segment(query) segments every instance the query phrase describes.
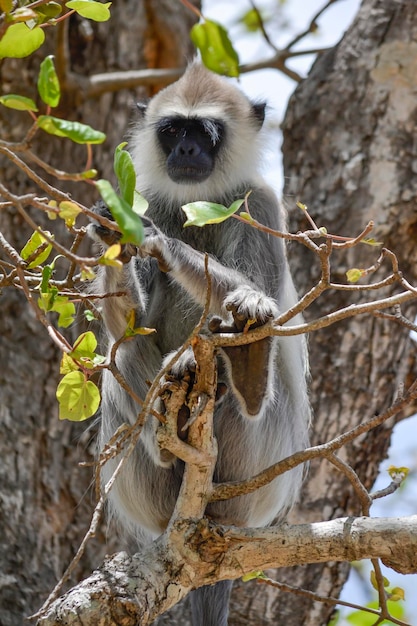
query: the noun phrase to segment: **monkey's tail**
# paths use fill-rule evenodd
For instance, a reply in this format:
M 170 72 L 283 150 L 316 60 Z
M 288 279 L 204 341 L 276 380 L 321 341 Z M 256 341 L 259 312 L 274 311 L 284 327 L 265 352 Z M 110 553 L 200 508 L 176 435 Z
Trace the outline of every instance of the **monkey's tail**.
M 207 585 L 195 590 L 191 592 L 190 597 L 192 616 L 192 622 L 193 626 L 227 626 L 228 622 L 229 602 L 233 581 L 225 580 L 212 585 Z

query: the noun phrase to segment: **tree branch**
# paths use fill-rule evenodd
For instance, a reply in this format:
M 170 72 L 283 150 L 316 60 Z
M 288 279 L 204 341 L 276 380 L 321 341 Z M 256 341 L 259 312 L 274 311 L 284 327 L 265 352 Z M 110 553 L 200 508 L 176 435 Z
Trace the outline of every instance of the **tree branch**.
M 287 525 L 265 529 L 242 529 L 214 525 L 206 521 L 179 520 L 176 531 L 184 544 L 167 545 L 165 534 L 131 558 L 122 552 L 110 558 L 88 578 L 55 602 L 38 621 L 38 626 L 53 626 L 64 623 L 68 626 L 87 626 L 99 623 L 103 626 L 115 626 L 122 623 L 126 626 L 146 625 L 182 598 L 193 588 L 215 578 L 221 580 L 237 578 L 256 569 L 272 568 L 329 561 L 348 561 L 380 557 L 384 563 L 402 573 L 417 573 L 417 515 L 403 518 L 344 518 L 311 524 Z

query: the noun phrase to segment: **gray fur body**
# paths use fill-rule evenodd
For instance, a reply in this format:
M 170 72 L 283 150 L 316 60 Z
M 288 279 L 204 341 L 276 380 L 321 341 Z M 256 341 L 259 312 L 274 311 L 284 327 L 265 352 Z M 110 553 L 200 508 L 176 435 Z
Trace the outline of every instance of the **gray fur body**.
M 277 230 L 285 228 L 282 212 L 273 193 L 258 174 L 260 125 L 253 117 L 252 103 L 236 88 L 194 63 L 182 79 L 154 97 L 132 137 L 132 152 L 138 177 L 138 188 L 148 201 L 146 239 L 142 251 L 145 257 L 136 256 L 120 271 L 110 267 L 102 267 L 95 288 L 105 292 L 127 289 L 130 297 L 105 299 L 102 304 L 109 345 L 124 334 L 128 310 L 136 308 L 136 325 L 156 328 L 157 333 L 125 342 L 117 352 L 117 365 L 130 386 L 142 399 L 147 393 L 147 380 L 152 380 L 160 369 L 166 355 L 178 349 L 189 336 L 200 316 L 206 295 L 204 252 L 210 253 L 209 270 L 212 280 L 210 314 L 231 320 L 230 306 L 244 315 L 264 322 L 295 304 L 297 298 L 290 274 L 283 241 L 233 219 L 212 226 L 182 228 L 186 217 L 180 206 L 188 202 L 206 200 L 227 205 L 252 190 L 248 200 L 251 215 L 261 223 Z M 214 481 L 221 482 L 248 478 L 308 444 L 309 410 L 306 387 L 307 357 L 304 337 L 271 338 L 266 369 L 265 393 L 255 415 L 233 384 L 233 364 L 224 353 L 218 358 L 219 380 L 228 386 L 228 393 L 216 406 L 214 428 L 219 448 Z M 147 541 L 163 532 L 173 511 L 183 472 L 183 462 L 161 457 L 156 440 L 155 418 L 149 418 L 134 453 L 127 462 L 110 493 L 110 508 L 124 527 L 140 541 Z M 191 184 L 177 184 L 167 176 L 164 157 L 155 139 L 155 125 L 159 115 L 220 118 L 227 129 L 217 156 L 214 169 L 207 181 Z M 298 495 L 303 472 L 300 466 L 252 494 L 222 502 L 209 504 L 206 513 L 221 523 L 243 526 L 263 526 L 284 517 Z M 108 371 L 104 371 L 100 447 L 104 445 L 123 422 L 134 423 L 139 409 Z M 228 585 L 219 585 L 217 599 L 214 589 L 194 592 L 193 615 L 195 626 L 219 626 L 227 623 Z M 109 480 L 118 460 L 114 459 L 105 466 L 103 479 Z M 165 273 L 159 270 L 157 256 L 169 270 Z

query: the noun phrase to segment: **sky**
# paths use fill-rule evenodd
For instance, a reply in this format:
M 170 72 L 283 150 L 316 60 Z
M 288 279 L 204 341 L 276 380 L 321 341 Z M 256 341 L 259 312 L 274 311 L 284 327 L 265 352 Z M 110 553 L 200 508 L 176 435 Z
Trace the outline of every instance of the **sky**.
M 374 490 L 386 487 L 390 481 L 387 469 L 390 465 L 407 466 L 413 471 L 402 488 L 395 494 L 375 502 L 370 513 L 376 517 L 409 515 L 417 513 L 417 415 L 400 423 L 395 427 L 388 458 L 381 465 L 380 472 Z M 258 100 L 265 99 L 268 103 L 268 121 L 271 132 L 271 143 L 263 175 L 280 196 L 283 184 L 282 161 L 280 152 L 281 142 L 279 126 L 283 118 L 288 100 L 296 85 L 293 81 L 275 70 L 263 70 L 242 75 L 240 82 L 242 89 L 251 97 Z M 245 0 L 206 0 L 203 4 L 204 17 L 216 20 L 226 26 L 239 54 L 241 64 L 272 56 L 273 52 L 258 34 L 245 35 L 241 26 L 237 25 L 238 18 L 250 8 L 250 3 Z M 295 49 L 303 50 L 331 46 L 338 42 L 351 23 L 359 8 L 360 0 L 339 0 L 318 19 L 318 32 L 304 38 Z M 288 0 L 282 4 L 285 20 L 276 21 L 267 26 L 267 31 L 276 46 L 283 47 L 297 34 L 307 28 L 312 18 L 324 4 L 325 0 Z M 417 575 L 404 577 L 384 567 L 384 574 L 392 585 L 405 588 L 407 617 L 411 624 L 417 624 Z M 368 584 L 364 584 L 360 576 L 369 581 L 370 562 L 363 562 L 363 570 L 360 575 L 353 570 L 342 594 L 343 600 L 361 604 L 370 601 Z M 305 77 L 315 57 L 310 55 L 292 59 L 288 65 Z M 257 0 L 257 7 L 266 6 L 275 11 L 280 0 Z M 344 621 L 339 626 L 349 623 Z

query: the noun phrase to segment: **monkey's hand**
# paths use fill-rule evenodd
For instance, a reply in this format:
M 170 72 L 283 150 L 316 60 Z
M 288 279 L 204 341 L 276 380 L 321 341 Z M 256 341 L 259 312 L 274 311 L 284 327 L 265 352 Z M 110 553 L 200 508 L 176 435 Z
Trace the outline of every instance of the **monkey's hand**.
M 193 387 L 195 376 L 196 364 L 192 349 L 188 348 L 178 359 L 167 373 L 161 380 L 160 386 L 163 391 L 162 398 L 160 395 L 154 405 L 155 410 L 165 415 L 166 409 L 164 398 L 167 399 L 167 394 L 170 394 L 182 387 L 185 394 L 186 400 Z M 143 428 L 141 437 L 147 451 L 156 465 L 165 468 L 170 468 L 175 462 L 177 457 L 168 450 L 160 446 L 158 440 L 158 432 L 165 427 L 153 416 L 149 415 Z M 177 415 L 177 436 L 184 441 L 187 437 L 187 423 L 190 417 L 190 411 L 186 401 L 180 408 Z M 175 352 L 167 354 L 163 361 L 163 369 L 171 361 Z
M 144 241 L 138 252 L 141 257 L 150 256 L 156 259 L 160 270 L 166 273 L 172 269 L 168 259 L 168 242 L 169 240 L 149 218 L 145 216 L 141 218 L 144 226 L 145 236 Z
M 229 380 L 235 396 L 238 400 L 243 414 L 250 418 L 260 418 L 273 395 L 273 364 L 276 343 L 270 336 L 258 341 L 244 345 L 223 347 L 221 352 L 226 365 Z M 275 301 L 261 292 L 247 285 L 243 285 L 237 288 L 226 297 L 224 303 L 224 308 L 232 313 L 233 322 L 228 324 L 218 318 L 214 318 L 210 321 L 209 328 L 212 332 L 245 332 L 251 328 L 259 327 L 278 316 L 279 310 Z
M 92 221 L 87 227 L 87 232 L 91 239 L 107 247 L 119 243 L 121 237 L 121 233 L 117 231 L 106 227 L 98 221 Z M 101 200 L 92 207 L 92 209 L 97 215 L 105 218 L 114 223 L 114 221 L 110 211 L 105 203 Z M 132 257 L 136 255 L 137 251 L 136 247 L 130 244 L 127 244 L 122 246 L 121 252 L 119 256 L 120 260 L 124 263 L 128 263 Z
M 250 328 L 255 328 L 264 324 L 278 316 L 279 310 L 275 301 L 261 292 L 248 285 L 242 285 L 231 292 L 225 299 L 223 305 L 226 310 L 232 312 L 234 329 L 229 327 L 228 332 L 241 332 Z M 221 328 L 220 331 L 224 332 L 224 328 Z

